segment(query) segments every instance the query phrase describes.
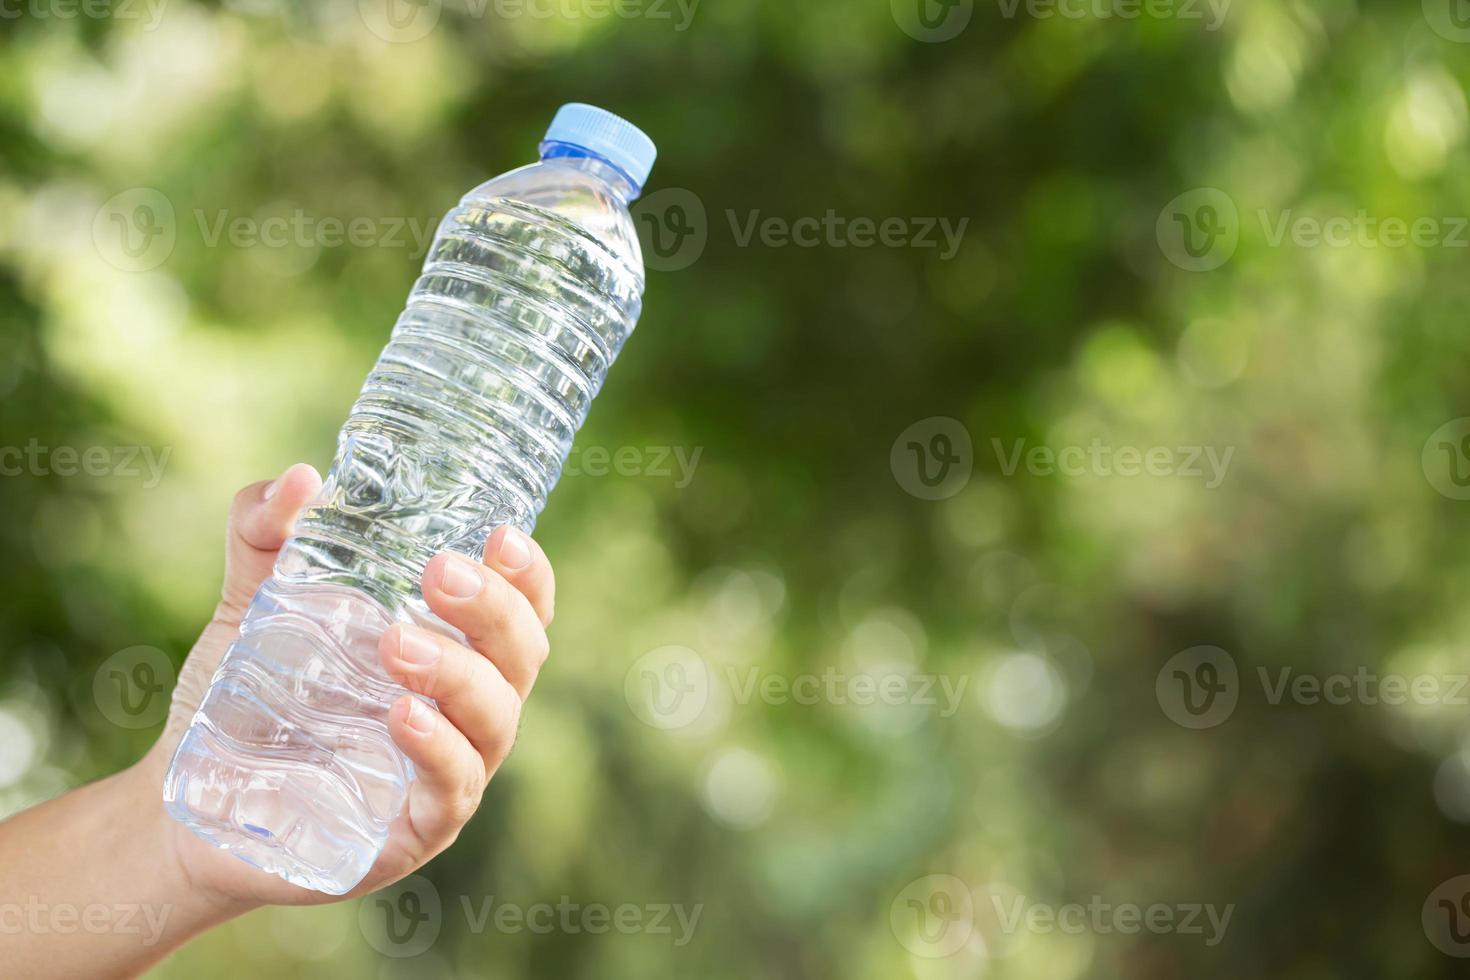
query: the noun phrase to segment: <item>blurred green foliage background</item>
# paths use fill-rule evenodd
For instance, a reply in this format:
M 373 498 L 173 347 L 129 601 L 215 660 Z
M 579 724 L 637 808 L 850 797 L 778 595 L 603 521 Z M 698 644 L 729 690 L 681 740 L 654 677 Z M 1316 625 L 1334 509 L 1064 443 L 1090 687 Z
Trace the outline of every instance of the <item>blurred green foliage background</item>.
M 257 912 L 188 946 L 157 976 L 1066 978 L 1453 976 L 1458 965 L 1426 925 L 1432 891 L 1470 868 L 1470 729 L 1461 703 L 1272 703 L 1257 671 L 1451 678 L 1469 671 L 1470 507 L 1460 496 L 1457 418 L 1470 414 L 1467 117 L 1470 47 L 1456 4 L 1273 0 L 1054 8 L 1018 0 L 661 3 L 507 3 L 112 3 L 92 17 L 59 0 L 27 0 L 0 24 L 0 444 L 151 449 L 162 475 L 17 473 L 0 481 L 0 816 L 131 763 L 158 732 L 109 722 L 93 682 L 110 655 L 143 644 L 180 663 L 217 597 L 225 513 L 234 490 L 303 459 L 328 467 L 336 433 L 423 260 L 413 237 L 483 179 L 528 161 L 553 110 L 567 100 L 603 104 L 647 129 L 661 149 L 640 219 L 650 264 L 645 312 L 577 444 L 642 453 L 626 473 L 567 475 L 537 529 L 560 576 L 553 650 L 514 754 L 459 843 L 423 872 L 444 906 L 437 939 L 419 956 L 384 955 L 362 904 Z M 1013 895 L 1051 908 L 1087 902 L 1234 906 L 1221 942 L 1179 932 L 1004 928 Z M 474 928 L 483 902 L 701 906 L 693 936 Z M 956 709 L 739 696 L 752 667 L 760 677 L 928 675 L 964 688 Z M 1029 447 L 1200 447 L 1231 455 L 1222 479 L 1006 463 L 1018 439 Z M 1238 706 L 1223 723 L 1194 731 L 1164 710 L 1170 657 L 1203 644 L 1224 649 L 1239 668 Z M 707 709 L 682 728 L 645 723 L 638 665 L 666 646 L 686 647 L 711 668 Z M 828 216 L 966 223 L 956 249 L 829 240 L 804 248 L 758 229 Z M 366 241 L 295 232 L 275 243 L 211 234 L 218 220 L 367 219 Z M 113 218 L 163 199 L 173 239 L 142 255 L 120 250 Z M 943 425 L 961 470 L 932 494 L 907 461 L 913 426 L 922 449 Z M 689 480 L 652 464 L 660 446 L 698 458 Z M 1392 244 L 1388 218 L 1432 221 L 1417 240 Z M 1314 242 L 1309 228 L 1336 217 L 1357 229 Z

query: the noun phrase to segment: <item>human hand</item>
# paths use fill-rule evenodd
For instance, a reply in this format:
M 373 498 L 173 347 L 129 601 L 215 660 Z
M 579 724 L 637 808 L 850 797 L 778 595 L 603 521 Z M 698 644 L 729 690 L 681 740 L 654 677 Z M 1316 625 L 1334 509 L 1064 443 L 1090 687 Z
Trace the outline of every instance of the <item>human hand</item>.
M 312 467 L 298 463 L 273 482 L 255 483 L 239 492 L 229 515 L 225 577 L 220 603 L 182 668 L 164 733 L 137 770 L 136 792 L 148 794 L 147 806 L 158 809 L 161 840 L 192 886 L 230 915 L 258 904 L 317 904 L 371 892 L 410 873 L 450 845 L 476 809 L 488 782 L 511 749 L 523 704 L 550 649 L 545 629 L 553 617 L 554 575 L 545 554 L 531 538 L 514 528 L 500 527 L 487 539 L 484 563 L 446 552 L 429 561 L 421 580 L 424 598 L 437 616 L 466 634 L 468 647 L 416 626 L 395 625 L 383 634 L 378 652 L 389 675 L 409 690 L 436 700 L 438 710 L 406 694 L 395 703 L 389 717 L 389 734 L 416 768 L 403 810 L 391 826 L 386 846 L 362 882 L 344 897 L 304 889 L 262 871 L 201 840 L 165 815 L 160 800 L 164 772 L 226 650 L 238 635 L 240 622 L 256 590 L 269 574 L 300 510 L 318 493 L 322 480 Z

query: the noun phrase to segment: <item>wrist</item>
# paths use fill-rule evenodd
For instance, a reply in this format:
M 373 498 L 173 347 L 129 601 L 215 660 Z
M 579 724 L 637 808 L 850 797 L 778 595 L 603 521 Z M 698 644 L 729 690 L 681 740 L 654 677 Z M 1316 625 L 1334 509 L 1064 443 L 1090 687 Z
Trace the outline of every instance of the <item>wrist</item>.
M 158 749 L 127 770 L 69 792 L 16 815 L 0 826 L 0 897 L 21 896 L 39 922 L 62 923 L 69 916 L 68 942 L 60 946 L 52 933 L 61 926 L 6 931 L 2 973 L 29 976 L 138 975 L 193 936 L 250 908 L 249 903 L 233 901 L 202 888 L 182 839 L 190 836 L 164 812 L 161 789 L 167 749 Z M 196 841 L 195 860 L 210 849 Z

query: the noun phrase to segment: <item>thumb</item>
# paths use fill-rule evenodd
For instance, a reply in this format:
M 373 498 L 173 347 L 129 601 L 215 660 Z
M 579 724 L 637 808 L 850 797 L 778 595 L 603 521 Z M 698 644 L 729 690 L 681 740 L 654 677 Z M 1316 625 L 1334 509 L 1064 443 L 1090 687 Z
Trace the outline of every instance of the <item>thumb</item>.
M 288 467 L 275 481 L 263 481 L 247 486 L 236 495 L 229 514 L 226 547 L 226 565 L 219 614 L 229 620 L 238 622 L 258 587 L 271 572 L 278 551 L 289 535 L 299 512 L 320 490 L 323 480 L 313 467 L 304 462 Z

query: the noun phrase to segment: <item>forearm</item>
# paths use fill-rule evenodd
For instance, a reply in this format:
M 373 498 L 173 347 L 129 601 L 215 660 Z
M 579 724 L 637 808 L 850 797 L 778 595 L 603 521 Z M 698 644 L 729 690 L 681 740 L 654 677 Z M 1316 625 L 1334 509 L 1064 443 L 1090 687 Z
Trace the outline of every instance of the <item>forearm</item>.
M 135 976 L 195 935 L 247 909 L 197 889 L 176 857 L 172 836 L 176 827 L 163 811 L 160 791 L 163 759 L 153 752 L 136 766 L 21 813 L 0 824 L 0 958 L 8 974 L 30 977 L 118 977 Z

